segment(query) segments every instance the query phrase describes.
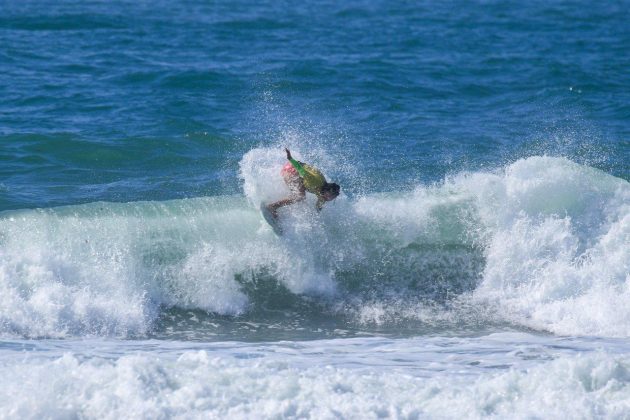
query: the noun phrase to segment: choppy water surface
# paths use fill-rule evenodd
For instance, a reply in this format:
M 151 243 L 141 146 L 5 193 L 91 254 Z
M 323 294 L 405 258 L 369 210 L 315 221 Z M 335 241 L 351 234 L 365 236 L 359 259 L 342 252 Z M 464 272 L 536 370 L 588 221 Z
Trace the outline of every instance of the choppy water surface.
M 146 3 L 65 1 L 43 5 L 38 2 L 0 2 L 0 327 L 1 417 L 318 417 L 577 417 L 630 417 L 630 309 L 630 141 L 630 32 L 627 28 L 628 1 L 594 5 L 585 2 L 463 3 L 354 2 L 350 3 Z M 313 199 L 280 212 L 284 236 L 276 237 L 257 212 L 259 205 L 288 193 L 279 174 L 285 145 L 342 186 L 342 196 L 316 214 Z

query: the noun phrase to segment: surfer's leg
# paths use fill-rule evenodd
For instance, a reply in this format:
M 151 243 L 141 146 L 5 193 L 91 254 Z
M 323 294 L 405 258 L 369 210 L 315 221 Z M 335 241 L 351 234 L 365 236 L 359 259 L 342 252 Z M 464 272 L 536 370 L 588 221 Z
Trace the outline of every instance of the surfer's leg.
M 304 184 L 303 179 L 296 175 L 289 175 L 283 177 L 286 184 L 289 189 L 291 198 L 295 198 L 299 201 L 303 200 L 305 196 L 305 188 Z

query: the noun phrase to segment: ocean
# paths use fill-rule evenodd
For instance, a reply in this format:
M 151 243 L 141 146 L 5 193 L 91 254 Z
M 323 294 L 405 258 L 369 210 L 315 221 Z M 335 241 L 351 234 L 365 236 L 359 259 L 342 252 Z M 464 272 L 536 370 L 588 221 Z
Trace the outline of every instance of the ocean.
M 319 1 L 4 1 L 0 2 L 0 379 L 0 418 L 249 418 L 630 418 L 630 2 L 544 1 Z M 260 215 L 259 207 L 289 194 L 279 171 L 286 162 L 284 147 L 341 186 L 341 195 L 317 213 L 314 196 L 278 212 L 283 235 L 278 237 Z

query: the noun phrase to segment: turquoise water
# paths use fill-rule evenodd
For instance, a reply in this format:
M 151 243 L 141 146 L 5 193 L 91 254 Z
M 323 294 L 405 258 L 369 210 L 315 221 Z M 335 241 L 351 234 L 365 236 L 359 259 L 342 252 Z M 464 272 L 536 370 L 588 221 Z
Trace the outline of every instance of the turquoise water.
M 4 378 L 0 393 L 0 418 L 250 417 L 551 417 L 616 418 L 629 416 L 630 287 L 630 34 L 627 1 L 592 4 L 588 2 L 291 2 L 0 2 L 0 316 L 0 372 Z M 342 195 L 317 214 L 313 198 L 279 212 L 284 236 L 276 237 L 257 212 L 260 205 L 288 194 L 279 172 L 284 162 L 284 146 L 342 186 Z

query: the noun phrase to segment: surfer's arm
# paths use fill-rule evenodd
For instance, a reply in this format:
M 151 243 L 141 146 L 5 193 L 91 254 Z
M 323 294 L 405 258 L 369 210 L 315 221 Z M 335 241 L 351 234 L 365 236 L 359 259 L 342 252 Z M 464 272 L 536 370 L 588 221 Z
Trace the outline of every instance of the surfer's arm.
M 301 201 L 305 199 L 305 195 L 299 195 L 292 197 L 278 201 L 267 206 L 271 211 L 275 213 L 275 212 L 278 208 L 296 203 Z M 276 216 L 274 213 L 274 217 Z
M 288 148 L 284 148 L 287 154 L 287 158 L 292 165 L 297 171 L 300 176 L 301 177 L 307 176 L 306 175 L 306 171 L 300 162 L 299 162 L 293 158 L 292 157 L 290 152 Z

